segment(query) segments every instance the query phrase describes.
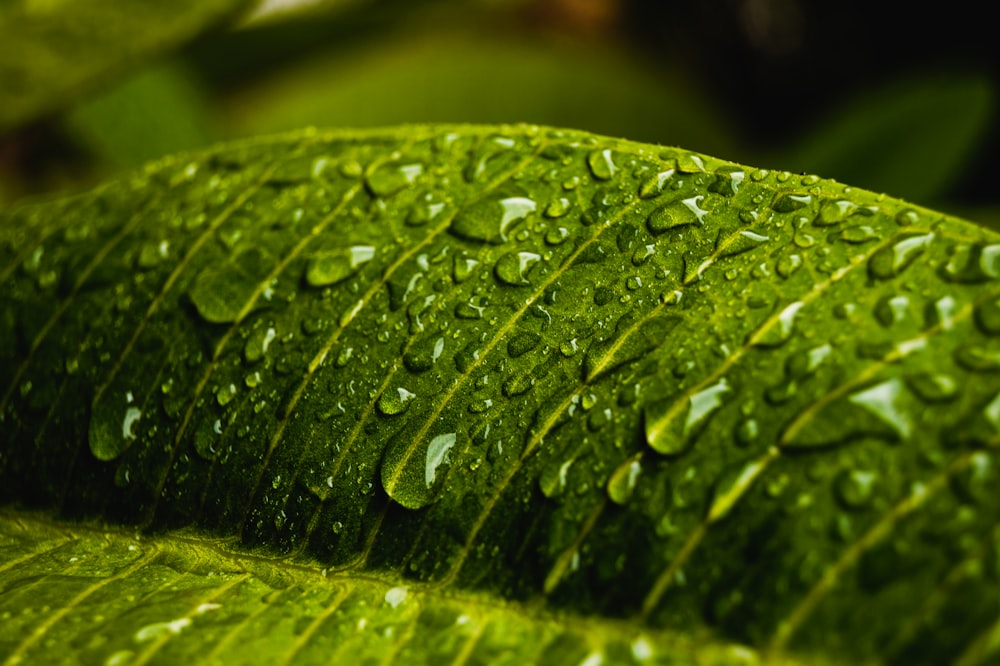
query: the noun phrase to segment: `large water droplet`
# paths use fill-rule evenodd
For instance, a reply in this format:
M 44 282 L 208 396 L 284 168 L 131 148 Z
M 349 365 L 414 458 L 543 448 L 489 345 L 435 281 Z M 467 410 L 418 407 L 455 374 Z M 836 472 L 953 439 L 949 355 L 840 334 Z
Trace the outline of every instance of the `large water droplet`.
M 515 358 L 521 356 L 529 352 L 537 347 L 541 341 L 541 335 L 531 332 L 524 332 L 514 335 L 508 343 L 508 355 Z
M 975 321 L 979 328 L 986 334 L 992 336 L 1000 335 L 1000 299 L 989 299 L 978 305 L 975 310 Z
M 907 376 L 907 384 L 914 393 L 922 400 L 926 402 L 941 402 L 950 400 L 957 396 L 958 390 L 958 383 L 949 374 L 926 372 Z
M 540 255 L 530 252 L 511 252 L 505 254 L 498 259 L 494 272 L 499 281 L 505 284 L 513 286 L 530 286 L 527 276 L 536 263 L 541 259 Z
M 660 195 L 664 190 L 668 183 L 675 173 L 675 169 L 668 169 L 652 176 L 642 183 L 638 191 L 638 196 L 642 199 L 649 199 Z
M 903 439 L 907 439 L 912 435 L 913 426 L 909 416 L 900 402 L 904 392 L 903 382 L 897 377 L 852 394 L 847 399 L 852 403 L 861 407 L 879 419 L 888 426 Z
M 411 400 L 417 396 L 401 386 L 396 388 L 387 390 L 381 395 L 377 404 L 379 411 L 383 414 L 389 416 L 393 416 L 401 414 L 406 411 Z
M 414 441 L 405 431 L 394 439 L 387 450 L 382 466 L 381 477 L 384 490 L 396 502 L 409 509 L 418 509 L 430 503 L 434 497 L 435 488 L 441 481 L 444 476 L 442 467 L 449 463 L 450 452 L 457 442 L 457 433 L 451 432 L 437 435 L 425 441 Z
M 382 165 L 377 168 L 365 178 L 365 185 L 373 196 L 380 197 L 391 195 L 413 184 L 424 171 L 423 165 L 416 163 L 401 165 L 391 163 Z
M 201 317 L 211 323 L 227 323 L 236 321 L 245 305 L 252 299 L 258 284 L 242 271 L 227 266 L 225 267 L 211 267 L 204 270 L 197 277 L 188 295 Z
M 142 416 L 141 410 L 127 399 L 121 402 L 114 401 L 105 396 L 94 407 L 88 429 L 88 444 L 93 455 L 99 460 L 110 461 L 119 457 L 138 437 L 138 424 Z
M 492 196 L 484 199 L 460 211 L 453 220 L 449 228 L 452 233 L 465 240 L 495 244 L 501 244 L 507 240 L 507 232 L 536 209 L 535 201 L 525 196 Z
M 675 409 L 673 400 L 661 401 L 649 406 L 645 412 L 645 425 L 647 444 L 656 451 L 664 455 L 676 455 L 684 452 L 707 423 L 710 417 L 725 404 L 725 398 L 732 390 L 726 379 L 722 378 L 714 384 L 690 396 L 687 400 L 683 410 Z M 678 417 L 684 415 L 683 421 Z
M 335 250 L 314 255 L 307 264 L 305 275 L 306 282 L 312 287 L 322 287 L 340 282 L 354 275 L 362 265 L 371 260 L 375 254 L 375 247 L 366 245 L 359 245 Z
M 720 257 L 728 257 L 738 255 L 764 245 L 769 241 L 769 237 L 748 230 L 744 230 L 731 235 L 719 241 L 718 246 L 718 252 Z
M 641 471 L 641 465 L 639 459 L 633 457 L 633 459 L 618 467 L 612 475 L 607 484 L 607 492 L 610 499 L 615 503 L 619 505 L 624 505 L 628 503 L 634 493 L 635 487 Z
M 748 342 L 754 346 L 771 347 L 777 347 L 787 343 L 794 333 L 794 323 L 797 314 L 804 304 L 800 301 L 796 301 L 785 307 L 778 315 L 776 319 L 770 319 L 762 326 L 766 326 L 750 334 Z
M 813 196 L 806 194 L 795 194 L 789 193 L 781 196 L 776 200 L 773 206 L 774 211 L 780 213 L 786 213 L 798 210 L 808 205 L 813 201 Z
M 910 235 L 892 245 L 878 250 L 871 258 L 868 263 L 869 274 L 876 279 L 890 279 L 898 275 L 914 262 L 929 246 L 934 237 L 933 233 Z
M 709 211 L 704 210 L 700 205 L 705 197 L 699 195 L 663 206 L 651 212 L 647 218 L 647 228 L 653 235 L 658 235 L 675 228 L 693 224 L 702 224 L 705 216 Z
M 614 175 L 616 170 L 611 149 L 601 149 L 590 152 L 587 157 L 587 163 L 590 170 L 594 177 L 599 180 L 610 180 Z

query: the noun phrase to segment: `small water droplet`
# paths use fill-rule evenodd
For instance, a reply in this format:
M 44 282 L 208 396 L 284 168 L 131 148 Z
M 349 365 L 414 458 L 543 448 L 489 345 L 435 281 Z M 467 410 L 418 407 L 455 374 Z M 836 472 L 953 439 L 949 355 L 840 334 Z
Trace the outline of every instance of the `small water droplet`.
M 975 320 L 980 330 L 987 335 L 994 336 L 1000 335 L 1000 299 L 988 299 L 977 306 L 975 310 Z
M 728 257 L 738 255 L 766 244 L 770 240 L 768 236 L 761 235 L 751 231 L 744 230 L 731 235 L 724 239 L 720 237 L 720 241 L 717 246 L 720 257 Z
M 803 262 L 801 256 L 797 254 L 786 254 L 781 257 L 776 264 L 775 269 L 779 276 L 786 279 L 790 277 L 801 267 Z
M 890 327 L 905 320 L 909 309 L 909 299 L 904 295 L 881 298 L 876 305 L 874 314 L 877 320 L 885 327 Z
M 864 225 L 860 225 L 847 228 L 842 231 L 839 236 L 840 240 L 853 244 L 861 244 L 873 240 L 877 240 L 879 236 L 875 229 L 870 226 Z
M 862 508 L 869 503 L 873 495 L 878 476 L 874 472 L 859 470 L 843 470 L 836 478 L 834 482 L 834 492 L 837 500 L 846 509 L 854 510 Z
M 907 384 L 914 393 L 921 399 L 927 402 L 939 402 L 951 400 L 958 395 L 958 382 L 948 374 L 927 372 L 907 376 Z
M 507 347 L 509 356 L 516 358 L 521 356 L 529 352 L 537 347 L 542 339 L 539 334 L 531 332 L 522 332 L 513 336 L 508 343 Z

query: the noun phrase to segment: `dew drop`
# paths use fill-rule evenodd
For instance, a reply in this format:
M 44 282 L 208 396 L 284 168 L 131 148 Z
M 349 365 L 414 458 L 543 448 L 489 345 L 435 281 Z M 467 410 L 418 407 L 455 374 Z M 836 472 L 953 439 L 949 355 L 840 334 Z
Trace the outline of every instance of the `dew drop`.
M 616 166 L 613 161 L 612 149 L 604 149 L 591 151 L 587 157 L 587 164 L 594 178 L 601 180 L 610 180 L 614 175 L 616 171 Z
M 509 356 L 516 358 L 521 356 L 531 351 L 537 347 L 541 341 L 541 335 L 531 332 L 523 332 L 514 335 L 508 343 L 507 347 Z
M 744 230 L 736 233 L 720 241 L 718 245 L 719 257 L 728 257 L 737 255 L 752 250 L 765 244 L 769 241 L 769 237 L 755 233 L 751 231 Z
M 527 276 L 536 263 L 541 259 L 540 255 L 530 252 L 511 252 L 505 254 L 498 259 L 494 272 L 498 280 L 505 284 L 513 286 L 530 286 Z
M 676 455 L 685 451 L 694 438 L 708 422 L 709 418 L 725 404 L 724 399 L 732 390 L 726 379 L 722 378 L 716 383 L 690 396 L 687 400 L 686 411 L 682 425 L 673 412 L 673 401 L 662 401 L 649 406 L 645 413 L 645 429 L 647 442 L 651 448 L 664 455 Z
M 399 387 L 394 389 L 388 389 L 381 395 L 377 404 L 379 411 L 386 416 L 395 416 L 403 413 L 408 409 L 410 401 L 417 396 L 403 387 Z
M 897 435 L 904 439 L 908 439 L 912 434 L 913 426 L 909 416 L 899 404 L 904 392 L 903 382 L 899 378 L 894 378 L 850 395 L 848 401 L 866 410 L 894 430 Z
M 641 465 L 638 459 L 633 458 L 632 460 L 618 467 L 612 475 L 607 484 L 607 492 L 609 497 L 615 504 L 624 505 L 628 503 L 634 493 L 635 487 L 639 476 L 641 472 Z
M 374 197 L 382 197 L 392 195 L 413 184 L 424 171 L 423 165 L 418 163 L 405 164 L 407 165 L 387 164 L 381 165 L 365 178 L 365 185 Z
M 800 209 L 810 204 L 814 198 L 810 195 L 806 194 L 792 194 L 788 193 L 781 196 L 776 200 L 773 206 L 774 211 L 780 213 L 789 213 Z
M 424 476 L 425 484 L 428 489 L 432 487 L 436 479 L 437 471 L 441 464 L 447 461 L 449 452 L 454 445 L 456 440 L 456 433 L 449 433 L 435 436 L 430 442 L 425 457 L 425 471 Z
M 890 246 L 878 250 L 870 259 L 868 263 L 869 274 L 875 279 L 890 279 L 898 275 L 916 260 L 929 246 L 934 237 L 932 233 L 927 234 L 911 235 Z
M 836 478 L 834 482 L 834 491 L 837 501 L 846 509 L 854 510 L 862 508 L 870 501 L 874 493 L 875 485 L 878 477 L 874 472 L 859 470 L 843 470 Z
M 980 304 L 976 307 L 974 316 L 977 325 L 984 334 L 994 336 L 1000 335 L 1000 299 L 989 299 Z
M 789 341 L 794 333 L 794 323 L 797 314 L 804 304 L 800 301 L 796 301 L 785 307 L 778 315 L 776 319 L 768 319 L 763 327 L 752 333 L 748 341 L 752 346 L 771 347 L 778 347 Z
M 642 183 L 638 191 L 638 196 L 642 199 L 649 199 L 660 195 L 665 189 L 667 184 L 675 173 L 675 169 L 668 169 L 652 176 Z
M 507 233 L 536 209 L 535 201 L 524 196 L 495 196 L 483 199 L 460 211 L 452 221 L 449 228 L 450 232 L 464 240 L 494 244 L 501 244 L 507 241 Z
M 570 210 L 572 206 L 570 200 L 564 197 L 560 197 L 553 200 L 547 205 L 543 213 L 544 216 L 551 219 L 556 219 L 565 216 Z
M 375 247 L 366 245 L 360 245 L 314 255 L 307 264 L 305 275 L 306 282 L 312 287 L 322 287 L 340 282 L 354 275 L 362 265 L 371 260 L 375 254 Z

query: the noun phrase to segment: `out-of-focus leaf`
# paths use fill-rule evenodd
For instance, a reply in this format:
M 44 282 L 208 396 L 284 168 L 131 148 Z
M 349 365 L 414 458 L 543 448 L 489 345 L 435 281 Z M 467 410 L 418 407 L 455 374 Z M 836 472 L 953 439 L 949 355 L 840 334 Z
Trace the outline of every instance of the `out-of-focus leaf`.
M 732 134 L 707 97 L 681 77 L 655 74 L 611 49 L 591 45 L 586 48 L 499 38 L 448 33 L 422 35 L 415 39 L 386 39 L 353 52 L 335 51 L 325 56 L 319 55 L 257 83 L 228 100 L 229 128 L 233 136 L 288 130 L 304 126 L 370 127 L 404 123 L 443 122 L 525 122 L 574 127 L 601 133 L 693 148 L 716 154 L 734 153 Z
M 0 4 L 0 134 L 66 104 L 86 86 L 100 78 L 133 66 L 138 59 L 170 48 L 190 39 L 250 4 L 249 0 L 180 0 L 169 2 L 153 2 L 146 0 L 89 0 L 80 2 L 59 0 L 16 0 Z
M 88 148 L 92 155 L 110 168 L 133 167 L 167 154 L 200 147 L 212 141 L 217 131 L 212 122 L 212 114 L 206 94 L 188 69 L 177 63 L 169 63 L 157 67 L 147 68 L 104 93 L 85 101 L 66 116 L 65 126 L 74 139 Z
M 995 94 L 988 79 L 971 76 L 961 76 L 953 79 L 934 77 L 899 83 L 865 95 L 839 110 L 834 109 L 828 120 L 810 130 L 800 143 L 771 161 L 783 168 L 816 173 L 902 198 L 927 204 L 939 202 L 962 175 L 965 164 L 975 152 L 992 120 L 995 107 Z

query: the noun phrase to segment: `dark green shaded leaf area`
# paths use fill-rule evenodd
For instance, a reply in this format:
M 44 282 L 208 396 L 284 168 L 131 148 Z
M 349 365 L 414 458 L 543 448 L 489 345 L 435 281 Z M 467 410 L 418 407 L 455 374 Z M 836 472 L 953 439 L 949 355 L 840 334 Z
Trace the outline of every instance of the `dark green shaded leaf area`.
M 817 177 L 747 168 L 685 151 L 535 127 L 446 126 L 285 135 L 168 159 L 85 195 L 18 208 L 0 222 L 0 497 L 3 501 L 0 611 L 6 627 L 0 651 L 12 661 L 326 663 L 348 655 L 365 663 L 803 663 L 994 664 L 1000 647 L 1000 454 L 1000 236 L 969 223 Z
M 81 89 L 122 68 L 122 64 L 155 54 L 192 38 L 248 4 L 246 0 L 148 2 L 141 0 L 95 0 L 80 2 L 11 0 L 0 3 L 0 34 L 4 35 L 0 49 L 0 133 L 55 109 L 70 100 Z

